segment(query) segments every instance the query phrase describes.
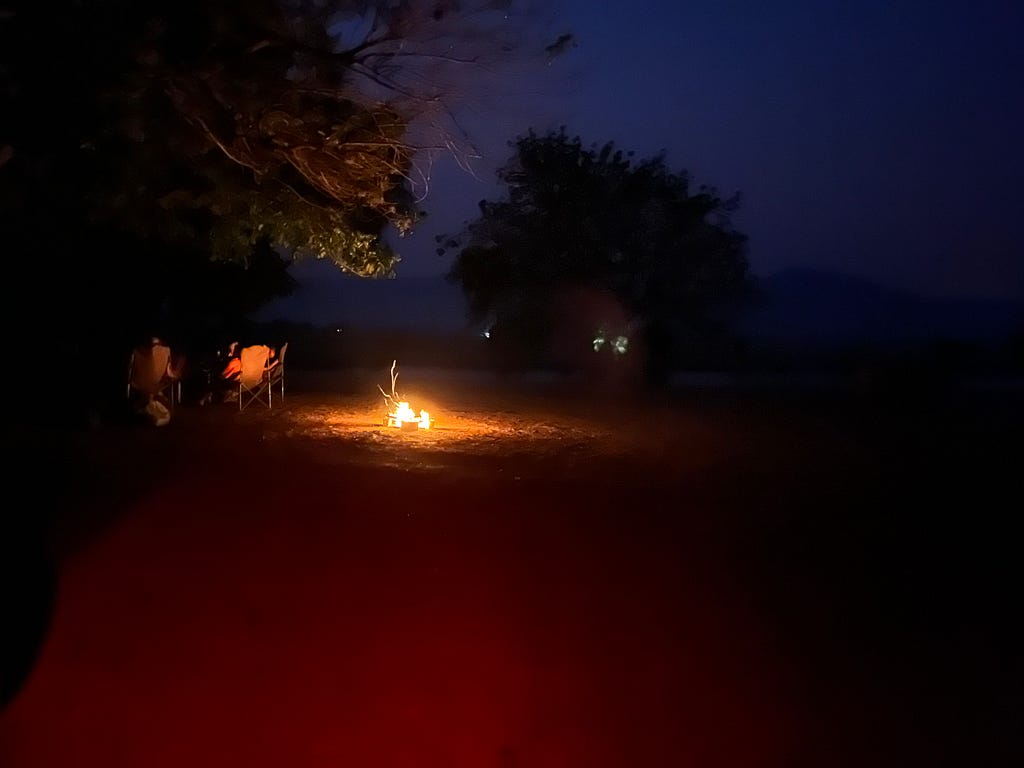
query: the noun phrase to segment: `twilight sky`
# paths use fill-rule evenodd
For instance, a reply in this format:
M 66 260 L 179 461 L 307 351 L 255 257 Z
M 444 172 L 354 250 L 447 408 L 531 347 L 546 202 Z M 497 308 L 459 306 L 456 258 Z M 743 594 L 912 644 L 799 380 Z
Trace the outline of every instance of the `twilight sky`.
M 566 30 L 575 33 L 577 45 L 547 65 L 521 72 L 472 104 L 462 117 L 483 155 L 473 177 L 445 159 L 435 166 L 429 198 L 422 203 L 431 215 L 409 239 L 395 242 L 403 256 L 398 278 L 441 275 L 450 262 L 433 254 L 435 233 L 456 231 L 475 214 L 477 200 L 500 195 L 492 170 L 510 154 L 505 141 L 533 126 L 540 132 L 563 125 L 587 144 L 609 141 L 644 158 L 665 149 L 670 166 L 727 194 L 740 190 L 743 203 L 735 222 L 750 236 L 749 253 L 754 274 L 762 275 L 797 266 L 850 274 L 931 296 L 1024 296 L 1024 195 L 1024 44 L 1024 3 L 1007 0 L 860 0 L 846 3 L 833 0 L 725 0 L 702 4 L 672 0 L 553 0 L 546 23 L 551 41 Z M 302 285 L 333 279 L 324 265 L 306 265 L 296 271 Z

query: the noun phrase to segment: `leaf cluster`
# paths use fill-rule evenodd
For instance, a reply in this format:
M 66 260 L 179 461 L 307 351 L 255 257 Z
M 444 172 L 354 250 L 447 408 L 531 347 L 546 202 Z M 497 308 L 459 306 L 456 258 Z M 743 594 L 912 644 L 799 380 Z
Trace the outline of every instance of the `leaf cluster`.
M 162 0 L 79 0 L 41 5 L 18 4 L 0 15 L 0 173 L 0 183 L 32 193 L 31 202 L 86 228 L 99 221 L 106 230 L 187 243 L 204 242 L 215 257 L 245 260 L 245 249 L 266 238 L 277 247 L 328 259 L 359 275 L 391 274 L 397 257 L 381 244 L 381 233 L 389 226 L 406 235 L 419 217 L 429 172 L 416 166 L 417 155 L 440 149 L 465 153 L 456 134 L 435 133 L 430 144 L 414 143 L 412 125 L 421 117 L 433 126 L 448 108 L 450 72 L 487 64 L 482 52 L 506 52 L 513 42 L 501 33 L 486 38 L 477 32 L 506 28 L 507 2 L 429 3 L 370 0 Z

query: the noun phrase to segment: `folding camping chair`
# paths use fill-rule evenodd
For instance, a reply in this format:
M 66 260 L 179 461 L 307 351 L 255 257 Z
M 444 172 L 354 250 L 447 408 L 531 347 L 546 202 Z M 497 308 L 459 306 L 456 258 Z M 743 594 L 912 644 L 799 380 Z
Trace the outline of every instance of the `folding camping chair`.
M 169 406 L 181 400 L 181 380 L 172 365 L 171 347 L 163 344 L 156 343 L 137 346 L 130 356 L 126 396 L 130 400 L 134 391 L 149 397 L 159 397 L 167 400 Z
M 285 376 L 285 358 L 289 343 L 285 342 L 280 348 L 277 354 L 276 363 L 270 369 L 270 385 L 273 387 L 280 383 L 280 395 L 283 400 L 284 394 L 285 384 L 284 380 Z
M 241 371 L 238 378 L 239 392 L 239 411 L 243 410 L 255 400 L 265 404 L 268 408 L 272 408 L 272 391 L 270 373 L 267 368 L 270 351 L 270 347 L 263 345 L 252 345 L 242 349 L 240 357 L 241 365 Z

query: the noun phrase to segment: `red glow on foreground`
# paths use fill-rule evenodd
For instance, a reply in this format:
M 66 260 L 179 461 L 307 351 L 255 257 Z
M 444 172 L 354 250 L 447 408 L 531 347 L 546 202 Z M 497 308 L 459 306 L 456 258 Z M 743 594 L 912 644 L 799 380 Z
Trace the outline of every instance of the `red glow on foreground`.
M 206 477 L 175 485 L 138 501 L 128 519 L 67 566 L 48 645 L 23 693 L 0 719 L 0 762 L 5 766 L 268 766 L 477 767 L 785 766 L 792 736 L 780 666 L 737 590 L 718 568 L 647 529 L 625 543 L 608 516 L 567 513 L 564 500 L 524 491 L 495 500 L 492 489 L 427 487 L 412 507 L 403 493 L 380 499 L 381 482 L 345 480 L 330 488 L 298 476 L 284 487 L 238 492 L 239 483 Z

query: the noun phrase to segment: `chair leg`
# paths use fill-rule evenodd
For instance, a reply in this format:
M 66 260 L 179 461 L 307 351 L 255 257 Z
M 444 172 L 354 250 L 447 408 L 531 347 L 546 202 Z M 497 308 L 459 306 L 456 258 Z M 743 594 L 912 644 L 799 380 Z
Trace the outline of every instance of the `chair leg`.
M 272 409 L 273 391 L 273 385 L 267 381 L 263 381 L 256 389 L 245 389 L 239 383 L 239 411 L 242 411 L 255 401 L 258 401 L 269 409 Z M 263 397 L 268 398 L 264 404 Z

